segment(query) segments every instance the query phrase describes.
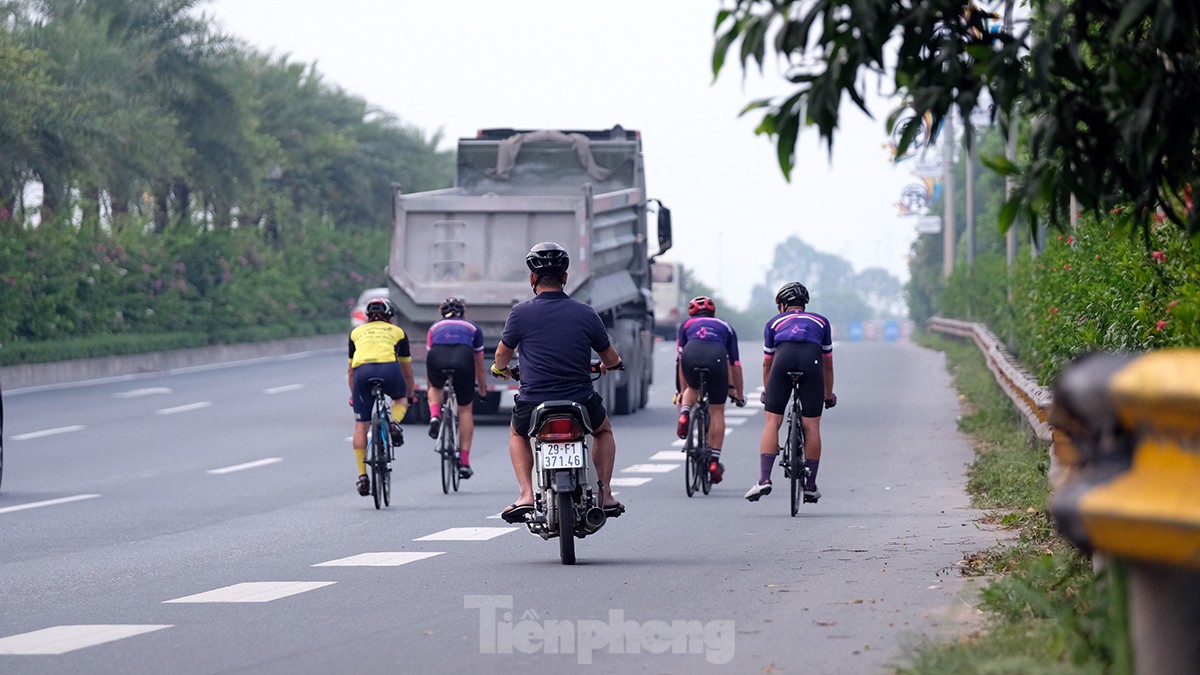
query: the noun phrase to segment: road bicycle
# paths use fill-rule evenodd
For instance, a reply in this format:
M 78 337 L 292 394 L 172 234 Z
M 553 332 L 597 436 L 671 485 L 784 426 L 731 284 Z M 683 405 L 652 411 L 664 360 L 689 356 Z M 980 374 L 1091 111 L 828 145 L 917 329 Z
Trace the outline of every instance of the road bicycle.
M 709 409 L 709 398 L 706 381 L 710 369 L 696 366 L 693 370 L 699 378 L 698 387 L 699 395 L 697 401 L 690 411 L 684 450 L 686 454 L 685 469 L 685 487 L 688 497 L 692 497 L 698 489 L 706 495 L 710 493 L 712 485 L 708 468 L 711 462 L 711 449 L 707 439 L 710 422 Z
M 379 378 L 370 378 L 371 394 L 373 398 L 373 406 L 369 436 L 367 464 L 370 471 L 370 491 L 376 509 L 390 505 L 391 464 L 394 459 L 394 443 L 391 435 L 392 421 L 391 411 L 382 389 L 385 380 Z
M 442 405 L 441 420 L 435 445 L 435 449 L 439 454 L 441 462 L 441 480 L 444 494 L 448 494 L 452 487 L 455 492 L 459 490 L 461 461 L 460 452 L 460 434 L 457 399 L 454 388 L 454 369 L 444 369 L 445 382 L 442 388 Z
M 805 501 L 815 502 L 816 500 L 803 496 L 809 473 L 808 469 L 804 464 L 805 437 L 801 420 L 802 408 L 800 393 L 804 372 L 789 371 L 788 374 L 792 381 L 791 400 L 786 419 L 787 434 L 786 441 L 780 453 L 780 464 L 783 468 L 785 477 L 790 479 L 790 513 L 793 517 L 797 515 L 801 503 Z

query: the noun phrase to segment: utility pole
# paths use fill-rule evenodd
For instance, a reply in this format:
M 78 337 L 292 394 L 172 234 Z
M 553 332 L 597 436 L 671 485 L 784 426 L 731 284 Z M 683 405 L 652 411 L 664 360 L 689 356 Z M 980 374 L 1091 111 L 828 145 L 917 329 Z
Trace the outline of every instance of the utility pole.
M 942 145 L 943 157 L 943 167 L 942 171 L 944 184 L 943 190 L 944 208 L 943 236 L 944 242 L 944 261 L 943 276 L 947 278 L 953 273 L 956 244 L 954 217 L 954 177 L 953 164 L 954 148 L 953 107 L 947 113 L 943 122 L 943 128 L 939 135 L 939 141 Z

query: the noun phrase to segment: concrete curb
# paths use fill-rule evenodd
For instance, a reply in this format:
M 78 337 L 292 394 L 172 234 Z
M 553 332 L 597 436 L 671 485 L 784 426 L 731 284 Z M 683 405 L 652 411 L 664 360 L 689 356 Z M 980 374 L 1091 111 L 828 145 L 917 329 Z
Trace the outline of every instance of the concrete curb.
M 177 369 L 260 358 L 275 357 L 308 351 L 346 349 L 347 334 L 295 338 L 257 343 L 212 346 L 188 349 L 37 364 L 28 364 L 0 367 L 0 380 L 6 393 L 20 389 L 135 375 L 158 373 Z

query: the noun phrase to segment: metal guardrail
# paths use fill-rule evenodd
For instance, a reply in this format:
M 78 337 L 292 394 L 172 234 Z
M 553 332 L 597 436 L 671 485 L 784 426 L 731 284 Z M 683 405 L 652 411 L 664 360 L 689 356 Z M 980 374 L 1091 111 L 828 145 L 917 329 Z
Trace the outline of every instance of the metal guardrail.
M 1013 402 L 1038 440 L 1048 446 L 1062 441 L 1056 437 L 1048 420 L 1048 416 L 1052 398 L 1050 391 L 1037 384 L 1036 379 L 1021 366 L 997 337 L 981 324 L 934 316 L 927 321 L 927 328 L 932 331 L 974 340 L 984 355 L 988 366 L 996 378 L 997 382 Z

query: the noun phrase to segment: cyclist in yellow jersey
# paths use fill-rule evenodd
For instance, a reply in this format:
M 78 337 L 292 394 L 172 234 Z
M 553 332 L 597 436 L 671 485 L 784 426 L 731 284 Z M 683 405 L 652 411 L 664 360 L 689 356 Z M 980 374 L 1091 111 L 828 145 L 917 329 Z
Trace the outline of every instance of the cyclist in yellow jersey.
M 365 464 L 367 437 L 374 402 L 371 393 L 370 378 L 383 379 L 383 393 L 393 401 L 393 420 L 391 432 L 395 446 L 403 445 L 403 437 L 398 421 L 405 416 L 409 400 L 414 396 L 415 384 L 409 341 L 403 329 L 391 323 L 396 311 L 389 299 L 376 297 L 367 303 L 365 313 L 369 322 L 352 330 L 349 337 L 349 358 L 348 379 L 355 418 L 355 425 L 352 443 L 358 469 L 357 490 L 361 496 L 369 496 L 370 486 Z

